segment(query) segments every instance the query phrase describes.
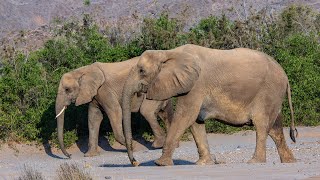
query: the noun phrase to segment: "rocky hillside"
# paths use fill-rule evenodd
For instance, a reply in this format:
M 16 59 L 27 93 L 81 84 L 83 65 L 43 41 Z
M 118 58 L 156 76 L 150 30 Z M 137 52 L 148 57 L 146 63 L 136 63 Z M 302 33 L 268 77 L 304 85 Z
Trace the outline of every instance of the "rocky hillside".
M 171 16 L 184 16 L 188 18 L 188 24 L 191 25 L 198 21 L 201 18 L 211 15 L 217 15 L 223 12 L 234 18 L 245 18 L 249 13 L 250 9 L 258 10 L 267 7 L 272 11 L 277 11 L 293 3 L 303 4 L 313 6 L 315 9 L 320 10 L 320 0 L 176 0 L 172 2 L 168 0 L 86 0 L 27 0 L 1 0 L 0 5 L 0 38 L 13 31 L 29 30 L 47 26 L 56 19 L 66 19 L 71 17 L 78 18 L 84 13 L 89 13 L 97 20 L 99 24 L 103 25 L 113 24 L 119 20 L 124 23 L 131 22 L 135 22 L 142 17 L 149 16 L 156 16 L 163 11 L 168 11 Z
M 186 30 L 203 18 L 212 15 L 217 15 L 226 14 L 229 18 L 234 19 L 244 20 L 249 16 L 251 12 L 257 12 L 263 9 L 272 14 L 275 14 L 287 6 L 294 4 L 299 4 L 308 5 L 320 12 L 320 0 L 176 0 L 173 2 L 166 0 L 72 0 L 0 0 L 0 7 L 0 67 L 2 57 L 10 57 L 15 53 L 21 51 L 25 54 L 42 46 L 44 41 L 51 37 L 51 28 L 55 22 L 62 22 L 68 19 L 79 19 L 84 17 L 83 14 L 89 14 L 100 27 L 103 31 L 107 27 L 122 27 L 116 33 L 124 34 L 129 38 L 134 33 L 141 22 L 146 17 L 156 17 L 163 12 L 167 12 L 169 16 L 184 20 L 186 26 Z M 120 31 L 125 30 L 126 32 Z

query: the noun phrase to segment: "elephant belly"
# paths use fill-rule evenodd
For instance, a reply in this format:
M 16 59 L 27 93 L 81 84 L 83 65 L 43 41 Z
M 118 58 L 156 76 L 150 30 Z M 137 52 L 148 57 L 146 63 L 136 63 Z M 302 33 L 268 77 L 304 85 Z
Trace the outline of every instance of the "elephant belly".
M 226 109 L 222 109 L 219 107 L 204 107 L 203 105 L 198 116 L 198 119 L 202 121 L 206 120 L 207 119 L 217 119 L 228 124 L 235 125 L 240 125 L 251 124 L 250 115 L 247 110 L 248 109 L 239 107 L 235 108 L 230 107 Z

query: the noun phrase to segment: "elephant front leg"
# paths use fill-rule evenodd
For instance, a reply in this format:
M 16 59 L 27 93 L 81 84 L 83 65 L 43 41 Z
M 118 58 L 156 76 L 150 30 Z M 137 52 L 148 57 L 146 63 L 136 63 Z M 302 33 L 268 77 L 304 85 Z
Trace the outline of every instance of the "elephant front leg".
M 211 156 L 209 147 L 206 134 L 205 126 L 204 122 L 199 122 L 201 123 L 195 122 L 191 127 L 191 131 L 197 146 L 199 155 L 199 160 L 195 163 L 198 165 L 211 165 L 217 163 L 216 159 L 214 156 L 214 161 Z
M 163 145 L 162 155 L 160 158 L 155 161 L 155 164 L 159 166 L 170 166 L 174 164 L 172 158 L 173 153 L 178 142 L 180 137 L 182 136 L 185 131 L 185 130 L 187 127 L 182 128 L 182 127 L 178 125 L 181 123 L 177 123 L 176 120 L 174 123 L 173 121 L 169 129 L 164 146 Z
M 169 129 L 164 146 L 162 152 L 162 156 L 158 159 L 155 162 L 156 165 L 161 166 L 170 166 L 174 164 L 172 158 L 172 156 L 176 147 L 177 147 L 179 139 L 180 139 L 185 131 L 190 125 L 189 123 L 180 122 L 177 120 L 173 120 L 173 121 Z
M 186 129 L 195 122 L 200 110 L 201 103 L 196 101 L 191 100 L 191 102 L 190 102 L 180 98 L 178 101 L 176 111 L 175 113 L 167 134 L 166 140 L 162 151 L 162 155 L 159 159 L 155 161 L 156 164 L 160 166 L 166 166 L 173 165 L 172 154 L 173 156 L 174 151 L 177 146 L 179 140 L 182 136 Z M 190 107 L 190 104 L 192 104 L 192 107 Z
M 89 137 L 89 148 L 87 152 L 86 152 L 84 156 L 86 157 L 90 157 L 99 155 L 98 149 L 98 145 L 99 131 L 100 125 L 102 121 L 103 117 L 102 113 L 98 106 L 96 102 L 91 102 L 89 105 L 88 119 Z

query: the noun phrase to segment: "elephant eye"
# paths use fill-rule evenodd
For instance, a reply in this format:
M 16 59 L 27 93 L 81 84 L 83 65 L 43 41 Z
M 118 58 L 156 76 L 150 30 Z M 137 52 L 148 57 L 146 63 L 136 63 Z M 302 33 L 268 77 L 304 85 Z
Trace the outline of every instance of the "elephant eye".
M 70 88 L 65 88 L 66 93 L 70 93 Z
M 141 68 L 140 67 L 139 72 L 141 75 L 145 75 L 145 70 Z

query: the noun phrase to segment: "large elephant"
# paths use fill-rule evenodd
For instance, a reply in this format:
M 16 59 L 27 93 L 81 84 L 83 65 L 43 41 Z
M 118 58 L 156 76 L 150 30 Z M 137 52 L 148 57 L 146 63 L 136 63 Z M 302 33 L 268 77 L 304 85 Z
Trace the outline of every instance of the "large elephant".
M 261 52 L 244 48 L 239 48 L 231 50 L 217 50 L 189 44 L 170 50 L 148 50 L 141 55 L 138 63 L 131 71 L 124 87 L 122 103 L 123 111 L 123 123 L 129 158 L 134 167 L 140 164 L 133 158 L 130 111 L 130 97 L 137 93 L 145 93 L 148 100 L 165 100 L 173 97 L 177 97 L 176 109 L 163 148 L 161 157 L 154 162 L 159 166 L 173 165 L 172 155 L 179 139 L 188 127 L 190 127 L 199 152 L 199 159 L 195 164 L 212 164 L 213 160 L 210 154 L 204 124 L 205 119 L 213 118 L 234 126 L 254 125 L 256 129 L 256 148 L 250 163 L 261 163 L 266 162 L 266 141 L 268 134 L 273 139 L 277 147 L 281 162 L 294 162 L 295 159 L 284 138 L 282 122 L 280 117 L 283 100 L 287 92 L 291 113 L 291 123 L 290 132 L 291 138 L 295 143 L 293 113 L 290 88 L 287 76 L 279 64 L 269 56 Z
M 102 109 L 105 111 L 108 117 L 116 139 L 120 143 L 125 145 L 125 140 L 123 135 L 122 122 L 122 118 L 121 97 L 124 84 L 129 73 L 133 66 L 135 66 L 139 58 L 137 57 L 126 61 L 115 63 L 94 63 L 74 70 L 63 75 L 60 81 L 57 98 L 56 99 L 56 107 L 58 138 L 61 149 L 65 156 L 70 157 L 70 154 L 65 150 L 63 140 L 64 112 L 65 108 L 73 102 L 78 106 L 89 102 L 88 116 L 89 138 L 89 149 L 85 156 L 94 156 L 98 154 L 97 148 L 98 144 L 99 127 L 103 118 Z M 162 147 L 165 139 L 165 133 L 156 120 L 159 115 L 164 121 L 167 129 L 173 112 L 171 100 L 162 101 L 146 100 L 143 94 L 136 93 L 132 98 L 132 102 L 130 112 L 140 112 L 149 123 L 154 133 L 155 139 L 152 145 L 153 147 L 158 148 Z

